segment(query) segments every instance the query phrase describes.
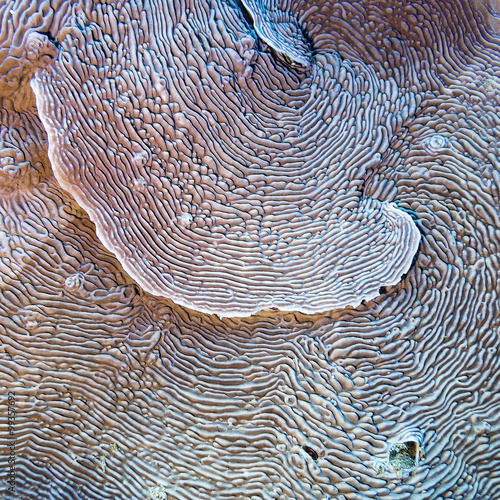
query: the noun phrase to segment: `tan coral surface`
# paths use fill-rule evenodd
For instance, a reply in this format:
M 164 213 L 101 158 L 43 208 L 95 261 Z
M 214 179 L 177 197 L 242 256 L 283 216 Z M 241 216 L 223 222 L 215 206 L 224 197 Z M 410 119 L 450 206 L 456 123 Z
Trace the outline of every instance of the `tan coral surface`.
M 39 113 L 49 136 L 49 157 L 57 180 L 88 213 L 103 244 L 114 253 L 127 272 L 146 291 L 204 313 L 247 317 L 266 308 L 313 313 L 354 306 L 378 296 L 379 287 L 396 284 L 409 269 L 421 235 L 411 217 L 392 203 L 364 195 L 367 172 L 385 163 L 396 134 L 393 116 L 412 116 L 421 98 L 413 91 L 402 87 L 393 79 L 385 81 L 359 60 L 356 68 L 333 51 L 319 46 L 311 68 L 292 69 L 269 51 L 259 50 L 259 42 L 237 8 L 229 3 L 193 3 L 194 13 L 171 2 L 151 2 L 134 9 L 127 3 L 118 11 L 102 6 L 84 20 L 78 33 L 63 39 L 57 63 L 38 73 L 32 83 Z M 302 25 L 318 26 L 324 17 L 305 12 Z
M 296 1 L 270 2 L 205 0 L 134 3 L 5 0 L 0 6 L 0 271 L 0 498 L 16 500 L 150 500 L 328 500 L 396 499 L 409 500 L 500 500 L 500 313 L 498 291 L 500 236 L 500 55 L 493 10 L 464 1 Z M 327 164 L 315 192 L 323 203 L 330 188 L 332 203 L 358 214 L 364 203 L 394 209 L 419 232 L 419 248 L 406 275 L 355 306 L 309 315 L 295 311 L 266 310 L 245 317 L 228 318 L 189 309 L 146 292 L 137 274 L 125 272 L 126 260 L 90 207 L 92 185 L 105 211 L 113 207 L 125 229 L 130 220 L 142 227 L 155 206 L 131 205 L 123 186 L 145 203 L 156 188 L 151 177 L 123 178 L 115 167 L 121 152 L 141 174 L 149 164 L 186 183 L 164 191 L 181 210 L 199 186 L 212 186 L 212 203 L 227 190 L 227 209 L 212 217 L 232 217 L 231 189 L 242 189 L 241 200 L 258 201 L 255 181 L 280 192 L 276 199 L 295 211 L 300 205 L 265 167 L 263 178 L 232 187 L 229 173 L 219 176 L 223 155 L 202 180 L 201 167 L 184 149 L 239 152 L 243 170 L 250 155 L 277 168 L 284 150 L 255 152 L 256 133 L 278 134 L 271 142 L 285 141 L 275 129 L 288 123 L 274 112 L 285 92 L 294 92 L 299 106 L 309 91 L 311 114 L 302 114 L 308 140 L 315 141 Z M 268 116 L 260 107 L 244 122 L 236 105 L 249 96 L 241 88 L 252 85 L 270 100 Z M 299 143 L 297 165 L 281 165 L 289 176 L 296 169 L 312 181 L 321 174 L 323 157 L 310 163 Z M 184 230 L 205 213 L 178 212 L 180 226 L 172 227 L 173 216 L 163 218 L 165 231 L 175 232 L 179 245 L 191 236 Z M 283 232 L 301 232 L 286 215 L 271 220 L 269 236 L 279 242 Z M 337 232 L 335 217 L 328 216 L 327 232 L 310 233 L 319 245 Z M 346 130 L 345 142 L 329 147 L 331 123 Z M 124 233 L 123 243 L 135 249 L 146 233 Z M 225 265 L 237 276 L 228 256 L 221 256 L 221 282 L 228 283 Z M 159 113 L 180 137 L 154 127 Z M 386 145 L 372 141 L 373 126 L 386 130 Z M 205 101 L 214 109 L 193 135 Z M 78 88 L 79 109 L 61 97 Z M 226 83 L 221 92 L 209 90 L 218 77 Z M 266 250 L 269 257 L 286 255 L 278 247 Z M 155 235 L 139 251 L 154 251 Z M 186 284 L 186 303 L 197 304 Z M 220 314 L 220 303 L 201 299 Z M 343 188 L 334 173 L 344 176 L 350 188 Z M 370 243 L 362 236 L 352 252 Z M 119 94 L 105 94 L 114 80 Z M 183 259 L 175 245 L 169 258 Z M 249 210 L 245 225 L 259 219 Z M 273 101 L 272 90 L 288 85 Z M 184 113 L 183 124 L 175 124 L 176 113 Z M 175 159 L 165 168 L 161 154 Z M 29 81 L 38 93 L 38 111 Z M 318 206 L 314 222 L 325 216 Z M 204 42 L 217 50 L 203 52 Z M 173 80 L 156 81 L 158 73 Z M 268 25 L 281 18 L 286 24 Z

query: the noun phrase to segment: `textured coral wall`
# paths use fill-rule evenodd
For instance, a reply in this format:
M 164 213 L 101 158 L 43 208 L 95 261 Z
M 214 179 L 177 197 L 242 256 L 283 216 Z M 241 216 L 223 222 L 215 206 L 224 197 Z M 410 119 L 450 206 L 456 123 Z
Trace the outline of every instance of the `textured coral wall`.
M 370 2 L 173 1 L 165 2 L 31 2 L 5 0 L 0 5 L 0 337 L 0 498 L 16 500 L 131 499 L 309 500 L 408 499 L 500 500 L 499 262 L 500 240 L 500 62 L 495 5 L 460 1 Z M 367 216 L 352 225 L 353 236 L 333 256 L 332 272 L 345 263 L 339 256 L 350 244 L 353 266 L 351 294 L 363 269 L 364 224 L 371 220 L 364 202 L 394 207 L 419 235 L 406 270 L 359 304 L 309 315 L 292 310 L 264 310 L 242 317 L 243 291 L 231 294 L 242 318 L 223 318 L 205 311 L 210 307 L 220 314 L 220 302 L 200 278 L 199 293 L 210 298 L 197 301 L 194 266 L 180 266 L 175 293 L 168 287 L 169 298 L 151 295 L 142 287 L 162 264 L 175 275 L 176 257 L 193 234 L 172 225 L 182 201 L 191 203 L 197 187 L 208 212 L 193 215 L 231 218 L 241 198 L 265 205 L 241 170 L 252 153 L 259 129 L 264 133 L 288 126 L 287 117 L 251 107 L 253 95 L 266 95 L 271 109 L 294 91 L 298 102 L 311 104 L 301 119 L 316 126 L 304 135 L 322 154 L 304 157 L 316 148 L 296 144 L 298 185 L 307 201 L 302 206 L 265 168 L 290 168 L 290 151 L 277 149 L 257 154 L 265 174 L 259 188 L 278 191 L 278 199 L 292 211 L 308 205 L 316 223 L 323 216 L 326 230 L 311 233 L 312 243 L 298 244 L 297 282 L 321 289 L 309 267 L 322 264 L 318 247 L 337 231 L 335 206 Z M 123 245 L 146 252 L 160 244 L 159 225 L 176 235 L 171 252 L 143 254 L 149 275 L 134 271 L 91 204 L 93 195 L 122 225 Z M 262 272 L 286 257 L 278 243 L 301 232 L 286 214 L 269 220 L 274 247 L 263 250 Z M 158 207 L 133 202 L 154 188 L 155 167 L 171 180 L 171 211 L 161 220 Z M 194 175 L 201 167 L 186 152 L 189 145 L 221 152 L 208 180 Z M 151 167 L 144 182 L 122 177 L 115 158 L 131 158 L 130 168 Z M 240 167 L 227 173 L 222 160 L 235 143 L 241 148 Z M 247 280 L 222 254 L 220 290 L 230 287 L 228 271 Z M 260 213 L 242 210 L 246 223 L 222 228 L 225 236 L 233 226 L 251 233 Z M 135 158 L 134 137 L 146 143 L 158 157 Z M 334 203 L 322 212 L 310 200 L 326 203 L 330 186 Z M 240 104 L 245 101 L 256 117 L 242 120 Z M 158 74 L 170 77 L 168 94 L 154 78 Z M 171 121 L 172 109 L 190 118 L 179 125 Z M 193 309 L 178 305 L 184 285 Z M 331 131 L 329 118 L 345 133 L 341 142 Z M 242 183 L 236 198 L 229 195 L 236 176 Z M 285 135 L 269 139 L 269 149 L 289 139 Z M 114 80 L 122 86 L 119 94 L 106 94 Z M 310 192 L 300 173 L 321 187 Z M 213 112 L 200 126 L 205 102 Z M 374 139 L 383 128 L 383 146 Z M 127 234 L 131 223 L 140 229 Z M 210 65 L 211 75 L 199 76 Z

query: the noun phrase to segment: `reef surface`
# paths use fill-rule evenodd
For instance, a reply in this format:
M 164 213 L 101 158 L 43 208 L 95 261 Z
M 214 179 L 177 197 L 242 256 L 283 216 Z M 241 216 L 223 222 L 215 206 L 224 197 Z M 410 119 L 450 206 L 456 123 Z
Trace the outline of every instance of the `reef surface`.
M 15 500 L 148 500 L 366 500 L 500 500 L 500 309 L 498 284 L 500 240 L 500 31 L 494 4 L 468 1 L 276 1 L 266 0 L 36 1 L 6 0 L 0 6 L 0 441 L 0 497 Z

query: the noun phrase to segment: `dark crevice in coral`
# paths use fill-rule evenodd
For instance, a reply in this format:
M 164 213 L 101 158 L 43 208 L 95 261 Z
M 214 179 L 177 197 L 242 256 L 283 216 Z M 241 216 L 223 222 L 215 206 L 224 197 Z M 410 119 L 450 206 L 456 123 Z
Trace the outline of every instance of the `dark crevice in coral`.
M 39 31 L 38 33 L 42 35 L 47 37 L 50 42 L 59 50 L 60 46 L 59 42 L 58 42 L 52 34 L 48 31 Z

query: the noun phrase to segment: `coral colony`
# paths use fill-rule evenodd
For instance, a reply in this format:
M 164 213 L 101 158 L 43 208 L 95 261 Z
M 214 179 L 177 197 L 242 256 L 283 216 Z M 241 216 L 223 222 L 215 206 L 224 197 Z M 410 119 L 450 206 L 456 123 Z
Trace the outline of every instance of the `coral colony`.
M 500 500 L 500 312 L 498 279 L 500 243 L 500 25 L 491 2 L 460 0 L 146 0 L 1 1 L 0 6 L 0 382 L 0 497 L 9 500 L 418 500 Z

